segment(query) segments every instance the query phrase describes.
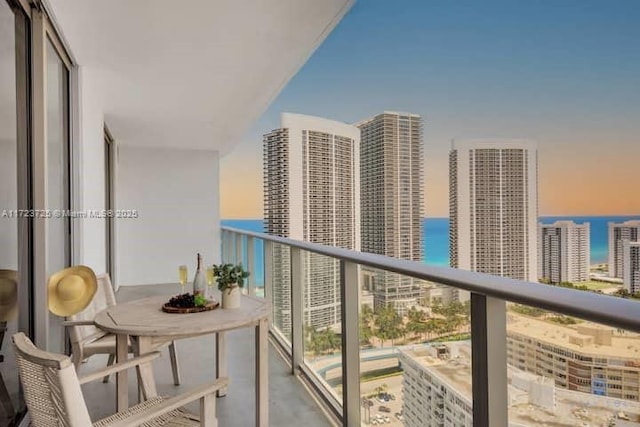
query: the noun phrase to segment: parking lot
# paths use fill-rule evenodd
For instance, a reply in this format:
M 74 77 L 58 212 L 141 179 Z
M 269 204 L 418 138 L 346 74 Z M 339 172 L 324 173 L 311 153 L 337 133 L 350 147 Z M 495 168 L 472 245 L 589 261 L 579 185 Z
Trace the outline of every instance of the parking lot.
M 367 410 L 362 407 L 362 425 L 380 425 L 401 427 L 403 424 L 396 414 L 402 413 L 402 374 L 390 377 L 364 382 L 361 385 L 362 400 L 366 399 L 370 400 L 373 404 L 369 409 L 370 418 L 367 421 Z M 393 395 L 394 399 L 389 399 L 388 401 L 380 400 L 376 397 L 366 397 L 375 394 L 377 387 L 383 387 L 386 383 L 386 392 L 389 396 Z M 389 409 L 389 412 L 381 411 L 381 407 Z

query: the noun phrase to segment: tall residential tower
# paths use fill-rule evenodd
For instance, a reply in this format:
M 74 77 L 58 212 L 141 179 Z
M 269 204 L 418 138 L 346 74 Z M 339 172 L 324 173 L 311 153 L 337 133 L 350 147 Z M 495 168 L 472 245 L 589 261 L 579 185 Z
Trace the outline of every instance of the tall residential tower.
M 297 114 L 283 113 L 281 117 L 281 127 L 263 136 L 264 182 L 264 211 L 265 230 L 269 234 L 349 249 L 360 250 L 360 193 L 359 154 L 360 132 L 358 128 L 347 124 L 321 118 Z M 317 328 L 333 326 L 340 322 L 340 278 L 339 261 L 315 254 L 305 254 L 303 263 L 304 315 L 305 323 Z M 291 317 L 289 250 L 274 244 L 273 256 L 274 304 L 274 324 L 284 332 L 290 331 Z
M 625 242 L 635 242 L 640 240 L 640 220 L 632 220 L 621 223 L 608 222 L 608 268 L 609 276 L 623 279 L 625 268 L 624 248 Z
M 539 264 L 538 271 L 539 278 L 555 284 L 562 282 L 581 282 L 589 280 L 590 254 L 590 246 L 589 223 L 577 224 L 572 221 L 557 221 L 552 224 L 539 224 L 538 259 Z
M 537 281 L 537 150 L 535 143 L 525 140 L 508 140 L 474 139 L 453 141 L 449 159 L 450 191 L 450 262 L 452 267 L 530 281 Z M 461 293 L 460 298 L 468 297 Z
M 632 293 L 640 293 L 640 242 L 625 241 L 623 247 L 624 268 L 623 277 L 623 284 L 625 289 Z
M 422 240 L 421 225 L 423 210 L 423 165 L 422 120 L 419 115 L 399 112 L 384 112 L 355 124 L 361 129 L 360 160 L 362 251 L 408 260 L 422 261 Z M 411 307 L 417 304 L 423 292 L 423 287 L 420 281 L 390 273 L 381 273 L 375 275 L 374 296 L 374 306 L 378 308 L 391 305 L 401 314 Z

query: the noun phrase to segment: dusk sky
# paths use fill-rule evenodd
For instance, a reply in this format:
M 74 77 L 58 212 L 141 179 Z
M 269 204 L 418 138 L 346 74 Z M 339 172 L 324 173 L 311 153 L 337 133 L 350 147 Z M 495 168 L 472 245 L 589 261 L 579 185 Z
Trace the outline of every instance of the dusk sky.
M 280 112 L 309 114 L 352 123 L 386 110 L 416 113 L 423 117 L 425 165 L 425 216 L 448 217 L 448 152 L 453 138 L 526 138 L 538 141 L 539 163 L 539 215 L 621 215 L 640 214 L 640 0 L 531 0 L 511 1 L 359 0 L 288 85 L 234 151 L 221 160 L 221 198 L 222 218 L 262 218 L 262 134 L 278 127 Z

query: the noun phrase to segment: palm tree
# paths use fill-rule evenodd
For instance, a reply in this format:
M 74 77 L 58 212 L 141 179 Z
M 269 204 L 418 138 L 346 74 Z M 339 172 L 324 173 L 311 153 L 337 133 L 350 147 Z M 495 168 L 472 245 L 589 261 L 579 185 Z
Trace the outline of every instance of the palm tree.
M 374 336 L 374 331 L 372 325 L 374 322 L 375 315 L 373 311 L 369 305 L 362 305 L 359 320 L 360 338 L 360 342 L 365 345 L 370 343 L 370 339 Z
M 391 305 L 381 309 L 375 318 L 374 323 L 377 328 L 377 336 L 381 339 L 382 343 L 381 346 L 384 346 L 384 341 L 390 339 L 392 340 L 392 346 L 393 344 L 393 340 L 398 338 L 402 333 L 401 327 L 402 325 L 402 319 Z

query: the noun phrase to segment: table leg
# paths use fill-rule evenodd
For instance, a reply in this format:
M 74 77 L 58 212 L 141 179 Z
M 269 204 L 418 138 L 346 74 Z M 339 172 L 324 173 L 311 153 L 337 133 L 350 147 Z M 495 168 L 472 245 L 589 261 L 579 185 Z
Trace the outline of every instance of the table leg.
M 256 385 L 255 383 L 256 426 L 261 427 L 266 427 L 269 425 L 268 406 L 268 319 L 263 319 L 257 325 L 255 331 L 255 377 Z
M 128 374 L 126 369 L 117 373 L 116 374 L 116 382 L 117 408 L 118 412 L 128 409 L 129 404 L 128 399 Z M 128 357 L 128 336 L 125 334 L 118 334 L 116 337 L 116 362 L 121 363 L 126 361 Z
M 227 364 L 226 359 L 226 332 L 217 332 L 216 335 L 216 378 L 224 377 L 228 376 Z M 219 397 L 226 396 L 227 392 L 227 388 L 223 387 L 218 390 L 217 395 Z
M 138 383 L 139 397 L 145 400 L 158 396 L 153 372 L 152 361 L 139 365 L 137 369 L 138 373 Z M 151 337 L 146 337 L 140 336 L 135 339 L 134 352 L 136 356 L 147 354 L 153 350 Z

